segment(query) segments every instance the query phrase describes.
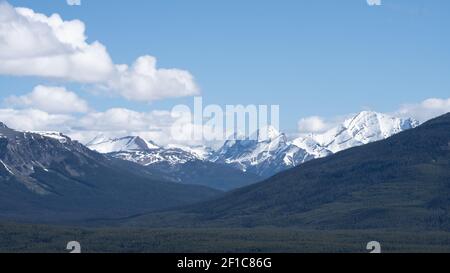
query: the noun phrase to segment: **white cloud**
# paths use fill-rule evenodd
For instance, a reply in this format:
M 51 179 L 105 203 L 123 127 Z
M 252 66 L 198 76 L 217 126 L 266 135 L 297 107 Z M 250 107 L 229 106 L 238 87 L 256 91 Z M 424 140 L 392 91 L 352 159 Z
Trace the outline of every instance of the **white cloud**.
M 90 130 L 101 131 L 122 131 L 120 130 L 129 131 L 149 131 L 154 130 L 160 126 L 164 125 L 161 120 L 156 119 L 155 113 L 139 112 L 123 108 L 114 108 L 103 112 L 97 112 L 89 113 L 79 120 L 79 126 Z M 170 117 L 170 112 L 165 112 L 158 116 L 162 118 Z
M 71 136 L 85 143 L 91 140 L 95 137 L 99 135 L 112 138 L 131 135 L 135 136 L 137 135 L 148 140 L 151 140 L 160 145 L 176 144 L 197 145 L 203 144 L 202 140 L 195 141 L 190 136 L 194 126 L 189 119 L 184 120 L 180 118 L 180 113 L 175 114 L 170 111 L 161 111 L 139 112 L 123 108 L 115 108 L 102 112 L 98 112 L 88 113 L 76 122 L 76 130 L 68 133 Z M 174 136 L 173 131 L 186 134 L 186 137 Z M 183 113 L 183 115 L 192 115 L 192 113 Z
M 81 0 L 67 0 L 67 4 L 71 6 L 80 6 L 81 4 Z
M 119 72 L 117 77 L 112 78 L 107 85 L 108 89 L 117 90 L 126 98 L 130 100 L 147 101 L 157 100 L 167 98 L 193 95 L 198 94 L 198 89 L 191 74 L 186 71 L 175 69 L 156 69 L 156 59 L 151 56 L 142 56 L 130 67 L 123 65 L 117 67 Z
M 75 120 L 71 115 L 50 114 L 44 111 L 33 109 L 25 109 L 21 110 L 11 109 L 0 109 L 0 120 L 12 128 L 19 128 L 20 130 L 33 131 L 40 131 L 44 130 L 55 131 L 66 131 L 69 129 L 67 125 Z
M 312 116 L 300 119 L 297 125 L 299 135 L 319 134 L 324 133 L 340 124 L 353 115 L 354 114 L 347 114 L 345 115 L 339 115 L 334 117 L 328 118 L 321 117 L 317 116 Z
M 394 114 L 406 117 L 411 117 L 416 119 L 420 121 L 420 122 L 424 122 L 430 119 L 450 112 L 450 98 L 447 99 L 432 98 L 424 100 L 420 103 L 414 104 L 405 104 Z
M 320 133 L 324 132 L 330 128 L 330 124 L 327 123 L 323 118 L 316 116 L 310 116 L 312 117 L 302 118 L 298 123 L 298 128 L 299 132 L 316 133 Z
M 125 109 L 112 109 L 105 112 L 87 114 L 80 119 L 71 115 L 51 114 L 41 110 L 33 109 L 0 109 L 0 120 L 12 129 L 31 131 L 59 131 L 69 135 L 82 142 L 86 142 L 100 134 L 112 137 L 130 135 L 134 133 L 141 132 L 148 134 L 153 131 L 159 131 L 151 125 L 158 121 L 154 117 L 153 113 L 139 113 Z
M 89 112 L 80 117 L 69 114 L 51 114 L 41 110 L 35 109 L 16 109 L 8 108 L 6 109 L 0 109 L 0 121 L 4 122 L 9 127 L 17 130 L 34 131 L 59 131 L 83 143 L 87 143 L 95 137 L 100 135 L 104 137 L 109 137 L 113 138 L 131 135 L 138 135 L 148 140 L 152 140 L 161 145 L 176 144 L 202 144 L 200 141 L 194 142 L 188 138 L 181 140 L 174 139 L 172 132 L 173 126 L 178 126 L 183 129 L 194 125 L 182 122 L 169 111 L 161 111 L 139 112 L 123 108 L 115 108 L 107 110 L 103 112 Z M 184 130 L 176 130 L 181 132 Z
M 80 142 L 85 144 L 99 136 L 103 138 L 114 138 L 126 136 L 139 136 L 145 139 L 153 141 L 159 145 L 164 146 L 171 144 L 192 145 L 201 145 L 205 144 L 212 147 L 220 147 L 224 142 L 213 140 L 205 143 L 201 138 L 197 140 L 192 138 L 192 130 L 200 125 L 194 125 L 191 119 L 180 119 L 181 116 L 185 117 L 190 115 L 192 118 L 192 113 L 188 112 L 157 111 L 139 112 L 123 108 L 115 108 L 109 109 L 103 112 L 89 112 L 81 116 L 81 117 L 69 114 L 51 114 L 41 110 L 33 109 L 0 109 L 0 121 L 5 123 L 9 127 L 17 130 L 36 131 L 56 131 L 61 132 Z M 206 124 L 203 128 L 206 134 L 212 133 L 212 129 Z M 173 134 L 177 131 L 177 135 Z
M 79 97 L 74 93 L 65 89 L 64 87 L 52 87 L 39 85 L 34 88 L 32 92 L 22 96 L 12 96 L 5 99 L 5 103 L 8 107 L 31 108 L 44 111 L 53 114 L 76 113 L 83 113 L 89 111 L 88 103 Z
M 367 0 L 367 4 L 370 6 L 380 6 L 382 3 L 382 1 L 380 0 Z
M 88 44 L 86 40 L 84 23 L 78 20 L 64 21 L 58 14 L 54 14 L 49 17 L 26 8 L 14 8 L 5 2 L 0 2 L 0 73 L 8 75 L 33 76 L 49 77 L 72 81 L 91 83 L 106 81 L 114 71 L 114 66 L 104 46 L 98 42 Z
M 156 64 L 156 58 L 149 56 L 139 57 L 131 67 L 121 64 L 114 64 L 105 46 L 98 41 L 87 43 L 84 23 L 78 20 L 64 21 L 57 13 L 50 16 L 37 13 L 27 8 L 14 8 L 6 2 L 0 2 L 0 74 L 6 75 L 47 77 L 61 80 L 98 85 L 107 90 L 131 100 L 144 101 L 184 96 L 196 95 L 199 91 L 192 75 L 187 71 L 176 69 L 157 69 Z

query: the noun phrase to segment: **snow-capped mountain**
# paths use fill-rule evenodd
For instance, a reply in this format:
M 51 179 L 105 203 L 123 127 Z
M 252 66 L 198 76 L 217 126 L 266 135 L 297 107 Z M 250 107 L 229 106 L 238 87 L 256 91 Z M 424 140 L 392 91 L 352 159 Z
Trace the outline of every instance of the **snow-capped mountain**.
M 124 152 L 129 152 L 143 150 L 153 150 L 161 148 L 151 141 L 147 141 L 137 136 L 130 136 L 119 138 L 110 139 L 112 138 L 106 138 L 102 136 L 98 136 L 91 141 L 86 145 L 91 149 L 97 151 L 97 152 L 107 154 L 107 153 Z
M 104 138 L 100 136 L 89 142 L 86 146 L 93 150 L 103 154 L 107 154 L 114 157 L 133 162 L 146 166 L 156 164 L 167 164 L 171 166 L 179 164 L 183 164 L 187 162 L 200 159 L 196 153 L 179 148 L 162 148 L 150 141 L 147 141 L 138 136 L 130 136 L 112 139 Z
M 279 166 L 284 164 L 280 161 L 284 160 L 279 156 L 290 152 L 287 150 L 294 147 L 291 147 L 285 134 L 281 133 L 272 127 L 269 127 L 258 131 L 255 139 L 233 140 L 226 141 L 222 148 L 221 148 L 208 159 L 214 162 L 224 164 L 228 164 L 244 171 L 258 174 L 264 176 L 267 170 L 275 171 L 280 171 Z M 298 158 L 293 158 L 295 162 Z
M 405 119 L 394 117 L 384 114 L 368 111 L 363 111 L 352 118 L 345 121 L 338 126 L 322 134 L 314 135 L 309 138 L 316 143 L 334 153 L 353 147 L 358 146 L 385 139 L 393 135 L 418 126 L 419 122 L 413 119 Z
M 287 135 L 281 133 L 272 127 L 269 127 L 257 132 L 257 138 L 254 140 L 232 140 L 226 141 L 224 145 L 210 158 L 211 161 L 224 164 L 229 164 L 246 172 L 255 173 L 263 177 L 266 177 L 313 159 L 331 154 L 329 151 L 321 147 L 314 142 L 306 139 L 302 140 L 299 139 L 295 142 L 288 141 Z
M 410 119 L 402 119 L 379 113 L 367 111 L 363 111 L 350 119 L 322 134 L 311 135 L 297 138 L 292 141 L 288 141 L 286 136 L 273 128 L 269 128 L 269 133 L 266 138 L 254 140 L 231 140 L 226 142 L 210 159 L 212 161 L 231 165 L 245 171 L 255 173 L 264 177 L 270 176 L 284 170 L 294 167 L 312 159 L 321 158 L 343 150 L 387 138 L 402 131 L 417 127 L 419 124 L 416 120 Z
M 290 141 L 284 133 L 279 132 L 276 128 L 269 126 L 258 131 L 254 137 L 245 139 L 234 138 L 225 142 L 219 150 L 214 151 L 210 148 L 202 146 L 191 147 L 179 145 L 169 145 L 165 147 L 161 147 L 150 141 L 145 140 L 137 136 L 130 136 L 114 139 L 99 137 L 87 144 L 88 147 L 101 153 L 125 160 L 131 161 L 145 166 L 156 165 L 172 170 L 180 165 L 195 161 L 211 162 L 223 165 L 227 165 L 245 172 L 267 177 L 296 166 L 313 159 L 321 158 L 346 149 L 385 139 L 402 131 L 414 128 L 420 124 L 416 120 L 399 118 L 371 111 L 364 111 L 321 134 L 316 134 L 299 137 Z

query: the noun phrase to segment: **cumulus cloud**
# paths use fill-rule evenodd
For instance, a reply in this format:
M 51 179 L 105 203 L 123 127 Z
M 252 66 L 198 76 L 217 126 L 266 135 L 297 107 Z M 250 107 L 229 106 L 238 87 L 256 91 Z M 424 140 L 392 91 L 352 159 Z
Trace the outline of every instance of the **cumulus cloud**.
M 198 125 L 194 125 L 191 118 L 184 118 L 187 116 L 192 117 L 192 112 L 161 111 L 139 112 L 123 108 L 115 108 L 102 112 L 92 112 L 87 114 L 77 121 L 76 126 L 77 129 L 67 134 L 85 143 L 100 135 L 104 137 L 112 138 L 131 135 L 135 136 L 139 136 L 147 140 L 151 140 L 160 145 L 178 144 L 193 145 L 198 145 L 205 144 L 202 139 L 195 139 L 191 136 L 193 131 Z M 209 127 L 200 125 L 208 134 L 211 131 Z M 216 145 L 212 141 L 210 145 Z
M 27 8 L 14 8 L 6 2 L 0 2 L 0 73 L 8 75 L 33 76 L 51 77 L 71 81 L 90 83 L 106 81 L 114 70 L 114 66 L 104 46 L 98 42 L 88 44 L 86 40 L 84 23 L 78 20 L 64 21 L 58 14 L 54 14 L 49 17 Z
M 301 135 L 319 134 L 324 133 L 340 124 L 353 115 L 354 114 L 348 114 L 344 115 L 340 115 L 328 118 L 316 116 L 312 116 L 300 119 L 297 124 L 298 132 Z
M 174 122 L 169 111 L 161 111 L 139 112 L 123 108 L 114 108 L 101 112 L 93 112 L 89 113 L 77 120 L 76 129 L 68 134 L 83 142 L 87 142 L 93 138 L 99 135 L 112 138 L 130 135 L 137 135 L 162 144 L 171 139 L 169 128 Z
M 16 109 L 8 108 L 6 109 L 0 109 L 0 120 L 10 127 L 18 130 L 33 131 L 59 131 L 83 143 L 87 143 L 98 136 L 109 138 L 113 138 L 132 135 L 137 135 L 149 140 L 154 141 L 160 145 L 177 144 L 188 144 L 193 145 L 202 144 L 202 140 L 194 141 L 190 137 L 183 138 L 173 136 L 173 131 L 190 133 L 188 129 L 194 126 L 189 119 L 180 122 L 179 114 L 183 115 L 188 113 L 173 113 L 170 111 L 159 111 L 139 112 L 124 108 L 117 108 L 109 109 L 103 112 L 89 112 L 79 117 L 72 114 L 53 114 L 37 109 Z
M 52 87 L 39 85 L 34 88 L 32 92 L 22 96 L 11 96 L 5 99 L 4 103 L 9 107 L 30 108 L 44 111 L 48 113 L 54 114 L 77 113 L 83 113 L 89 111 L 88 103 L 73 92 L 67 90 L 63 87 Z
M 12 128 L 19 128 L 20 130 L 31 131 L 66 131 L 70 128 L 67 124 L 74 122 L 75 118 L 69 115 L 54 114 L 50 114 L 44 111 L 35 109 L 21 109 L 21 110 L 6 108 L 8 109 L 0 109 L 0 120 Z
M 150 112 L 139 112 L 123 108 L 115 108 L 102 112 L 95 112 L 87 114 L 79 120 L 79 125 L 83 128 L 88 128 L 89 130 L 102 131 L 119 131 L 123 130 L 128 131 L 146 131 L 155 130 L 155 125 L 163 125 L 161 120 L 157 119 L 154 113 Z M 170 112 L 164 113 L 159 116 L 162 117 L 170 116 Z
M 382 1 L 380 0 L 367 0 L 367 4 L 370 6 L 380 6 L 382 3 Z
M 298 123 L 298 129 L 300 132 L 317 133 L 321 133 L 325 131 L 330 128 L 330 124 L 326 122 L 323 118 L 316 116 L 310 116 L 312 117 L 302 118 Z
M 81 0 L 67 0 L 67 4 L 71 6 L 80 6 L 81 4 Z
M 156 58 L 149 56 L 139 57 L 132 66 L 114 63 L 105 46 L 97 41 L 88 44 L 83 21 L 78 20 L 64 21 L 58 13 L 48 16 L 36 12 L 27 8 L 14 8 L 6 2 L 0 2 L 0 75 L 35 76 L 57 79 L 67 81 L 92 84 L 125 97 L 130 100 L 145 101 L 198 94 L 199 90 L 192 75 L 188 71 L 177 69 L 160 69 L 156 67 Z
M 421 122 L 424 122 L 430 119 L 444 114 L 450 112 L 450 98 L 447 99 L 432 98 L 424 100 L 420 103 L 414 104 L 405 104 L 394 114 L 406 117 L 411 117 L 416 119 Z
M 138 58 L 134 64 L 130 67 L 125 65 L 117 66 L 117 77 L 112 78 L 107 84 L 108 89 L 117 90 L 126 98 L 130 100 L 149 101 L 167 98 L 193 95 L 198 94 L 198 89 L 194 81 L 193 77 L 189 72 L 177 69 L 157 69 L 156 64 L 156 59 L 151 56 L 143 56 Z

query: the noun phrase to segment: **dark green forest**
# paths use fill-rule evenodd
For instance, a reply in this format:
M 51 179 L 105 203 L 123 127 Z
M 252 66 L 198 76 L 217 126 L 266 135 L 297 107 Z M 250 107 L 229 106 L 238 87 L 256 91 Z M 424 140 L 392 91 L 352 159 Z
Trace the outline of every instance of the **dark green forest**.
M 234 229 L 236 228 L 208 229 L 204 228 L 180 229 L 98 228 L 79 228 L 36 225 L 0 224 L 0 252 L 33 253 L 68 253 L 66 246 L 68 242 L 74 240 L 80 242 L 83 253 L 324 253 L 367 253 L 366 244 L 370 241 L 376 240 L 380 242 L 383 252 L 450 252 L 450 233 L 444 232 L 415 232 L 370 230 L 350 231 L 326 231 L 274 228 Z

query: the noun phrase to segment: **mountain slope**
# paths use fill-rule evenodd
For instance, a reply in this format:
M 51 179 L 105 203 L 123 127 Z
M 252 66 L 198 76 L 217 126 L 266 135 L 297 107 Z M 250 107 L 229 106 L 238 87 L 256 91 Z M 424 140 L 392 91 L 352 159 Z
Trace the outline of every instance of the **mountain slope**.
M 118 160 L 113 160 L 93 151 L 63 135 L 55 133 L 37 133 L 13 131 L 0 122 L 0 208 L 0 217 L 27 220 L 56 221 L 76 220 L 99 217 L 124 216 L 137 213 L 176 206 L 207 199 L 217 194 L 218 191 L 203 187 L 181 185 L 164 181 L 161 176 L 155 175 L 138 165 Z
M 257 184 L 227 194 L 222 198 L 158 216 L 159 221 L 151 221 L 151 225 L 173 225 L 182 217 L 184 225 L 237 226 L 243 227 L 264 226 L 291 226 L 320 229 L 390 229 L 415 230 L 419 229 L 450 230 L 450 159 L 450 113 L 423 124 L 417 128 L 405 131 L 385 140 L 350 149 L 325 158 L 311 161 Z M 149 219 L 155 220 L 153 215 L 134 219 L 133 222 L 150 224 Z
M 170 165 L 163 163 L 149 165 L 146 168 L 150 171 L 164 176 L 166 180 L 183 184 L 200 185 L 220 190 L 227 191 L 250 185 L 258 182 L 263 179 L 255 174 L 242 172 L 242 171 L 227 165 L 198 160 L 192 160 L 181 164 Z

